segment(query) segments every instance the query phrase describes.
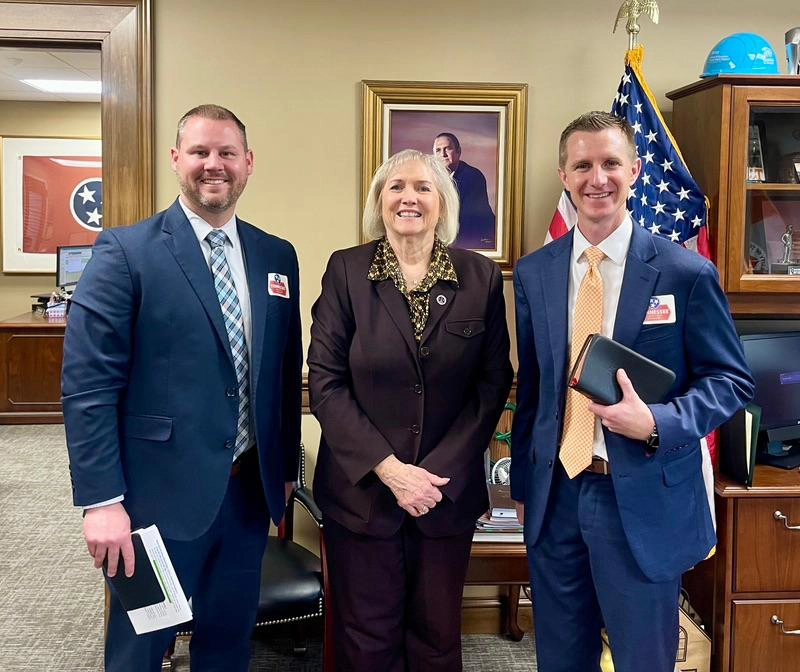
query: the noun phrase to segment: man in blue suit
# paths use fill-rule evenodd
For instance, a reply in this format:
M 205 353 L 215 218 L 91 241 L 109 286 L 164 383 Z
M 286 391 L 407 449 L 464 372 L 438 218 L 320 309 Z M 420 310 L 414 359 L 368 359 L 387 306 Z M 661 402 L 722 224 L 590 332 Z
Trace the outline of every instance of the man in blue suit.
M 741 408 L 752 395 L 753 385 L 714 266 L 704 258 L 633 224 L 625 204 L 640 171 L 632 128 L 627 122 L 604 112 L 591 112 L 573 121 L 561 135 L 559 176 L 578 210 L 578 224 L 566 235 L 520 260 L 514 274 L 519 362 L 518 407 L 513 427 L 511 489 L 524 525 L 531 575 L 538 668 L 541 672 L 598 672 L 601 653 L 600 627 L 607 627 L 616 672 L 673 672 L 678 638 L 678 600 L 681 574 L 710 553 L 716 538 L 702 477 L 700 439 Z M 663 403 L 645 405 L 622 370 L 616 372 L 624 399 L 611 407 L 590 403 L 567 386 L 568 365 L 583 342 L 569 343 L 575 327 L 596 311 L 602 314 L 598 331 L 675 371 L 677 378 Z M 581 304 L 585 280 L 602 288 L 600 300 Z M 583 446 L 574 430 L 582 416 L 588 423 Z
M 121 555 L 127 576 L 135 570 L 130 530 L 155 524 L 159 528 L 186 595 L 192 598 L 194 621 L 191 652 L 192 670 L 246 671 L 259 594 L 261 564 L 270 520 L 281 521 L 287 496 L 298 470 L 300 429 L 302 353 L 298 296 L 298 264 L 293 246 L 235 217 L 235 207 L 254 165 L 243 124 L 230 110 L 214 105 L 203 105 L 188 112 L 180 121 L 172 161 L 182 192 L 172 207 L 130 227 L 105 230 L 97 239 L 91 261 L 72 300 L 65 340 L 62 380 L 63 405 L 75 505 L 84 508 L 84 537 L 97 568 L 107 561 L 109 576 L 116 573 Z M 112 591 L 106 646 L 106 670 L 156 671 L 176 628 L 138 636 Z

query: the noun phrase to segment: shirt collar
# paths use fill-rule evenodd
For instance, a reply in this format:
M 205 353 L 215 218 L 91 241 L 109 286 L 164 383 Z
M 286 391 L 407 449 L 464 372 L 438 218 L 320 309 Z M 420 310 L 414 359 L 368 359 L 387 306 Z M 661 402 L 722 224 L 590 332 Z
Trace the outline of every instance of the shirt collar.
M 205 241 L 207 234 L 213 230 L 220 230 L 224 232 L 233 247 L 237 247 L 239 242 L 238 229 L 236 225 L 236 218 L 235 214 L 221 227 L 213 227 L 205 220 L 186 206 L 180 197 L 178 201 L 192 227 L 195 234 L 201 244 Z
M 458 286 L 458 278 L 447 248 L 438 237 L 435 236 L 429 268 L 424 280 L 417 287 L 414 291 L 426 291 L 439 280 L 449 281 Z M 405 282 L 394 251 L 386 238 L 379 239 L 367 276 L 369 280 L 378 281 L 392 279 L 400 287 L 400 281 L 405 288 Z
M 628 252 L 632 235 L 632 220 L 627 213 L 622 223 L 607 237 L 596 246 L 602 251 L 607 258 L 617 265 L 623 265 Z M 572 261 L 576 264 L 587 248 L 592 247 L 576 224 L 574 231 L 572 254 Z

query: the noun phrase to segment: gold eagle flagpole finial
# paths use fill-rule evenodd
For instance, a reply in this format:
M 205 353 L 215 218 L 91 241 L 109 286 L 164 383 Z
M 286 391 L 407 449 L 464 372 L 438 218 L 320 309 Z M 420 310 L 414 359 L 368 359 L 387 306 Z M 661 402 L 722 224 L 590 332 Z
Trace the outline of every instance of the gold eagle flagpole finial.
M 626 19 L 626 29 L 629 39 L 629 44 L 628 49 L 630 50 L 636 47 L 640 30 L 638 19 L 641 14 L 647 14 L 654 24 L 658 24 L 659 20 L 659 8 L 656 0 L 625 0 L 618 10 L 612 33 L 614 33 L 621 19 Z

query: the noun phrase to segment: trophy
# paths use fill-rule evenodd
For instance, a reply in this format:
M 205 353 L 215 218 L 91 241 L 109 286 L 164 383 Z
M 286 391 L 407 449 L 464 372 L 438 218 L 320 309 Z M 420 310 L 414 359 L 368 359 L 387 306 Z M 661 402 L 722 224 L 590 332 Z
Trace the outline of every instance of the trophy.
M 791 262 L 792 245 L 793 233 L 793 228 L 791 224 L 788 224 L 786 232 L 782 235 L 781 241 L 784 246 L 784 255 L 782 263 L 787 264 Z
M 785 42 L 787 58 L 787 72 L 791 75 L 800 75 L 800 28 L 793 28 L 785 33 Z
M 800 183 L 800 152 L 793 152 L 783 156 L 780 160 L 777 182 L 791 184 L 796 184 Z
M 793 253 L 794 244 L 793 227 L 791 223 L 787 223 L 785 232 L 781 237 L 781 242 L 784 248 L 783 259 L 779 262 L 770 264 L 770 273 L 775 274 L 800 275 L 800 261 L 794 261 L 792 257 Z
M 748 155 L 748 167 L 747 182 L 765 182 L 765 173 L 761 142 L 759 129 L 757 125 L 749 125 Z

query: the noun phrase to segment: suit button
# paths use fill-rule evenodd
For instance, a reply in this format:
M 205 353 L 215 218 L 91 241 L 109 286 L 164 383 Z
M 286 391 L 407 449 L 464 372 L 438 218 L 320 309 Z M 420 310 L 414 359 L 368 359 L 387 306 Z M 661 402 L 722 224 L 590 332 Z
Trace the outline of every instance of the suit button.
M 410 427 L 410 431 L 414 434 L 417 435 L 420 433 L 420 429 L 419 425 L 415 424 Z
M 237 396 L 237 392 L 235 387 L 230 387 L 226 389 L 226 396 L 231 398 Z
M 467 327 L 466 326 L 463 330 L 463 333 L 465 336 L 469 336 L 473 333 L 472 332 L 471 328 Z
M 417 395 L 421 395 L 423 391 L 423 388 L 421 384 L 415 384 L 413 388 L 413 390 Z
M 428 357 L 430 354 L 430 348 L 427 346 L 422 346 L 419 351 L 420 355 L 423 357 Z
M 553 460 L 551 459 L 552 460 L 548 460 L 548 467 L 551 468 L 553 467 Z
M 234 441 L 232 440 L 226 440 L 224 446 L 226 449 L 230 449 L 229 450 L 234 448 Z

